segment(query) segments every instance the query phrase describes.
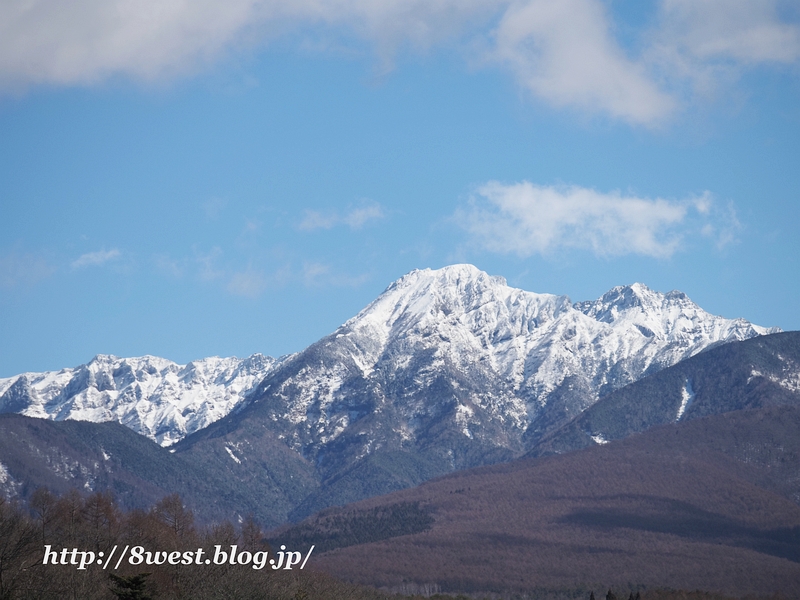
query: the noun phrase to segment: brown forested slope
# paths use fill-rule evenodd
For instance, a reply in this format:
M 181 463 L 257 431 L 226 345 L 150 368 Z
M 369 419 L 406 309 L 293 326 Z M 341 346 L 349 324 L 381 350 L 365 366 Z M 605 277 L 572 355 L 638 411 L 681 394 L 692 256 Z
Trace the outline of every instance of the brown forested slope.
M 354 581 L 389 587 L 411 582 L 437 584 L 445 591 L 559 590 L 594 589 L 644 590 L 656 588 L 697 589 L 737 595 L 782 593 L 790 597 L 800 597 L 800 507 L 792 497 L 800 476 L 800 408 L 771 407 L 723 414 L 654 429 L 624 440 L 560 456 L 524 460 L 452 474 L 414 488 L 338 509 L 331 509 L 279 535 L 276 539 L 318 539 L 332 549 L 317 557 L 317 566 Z M 409 519 L 409 525 L 381 521 L 393 511 Z

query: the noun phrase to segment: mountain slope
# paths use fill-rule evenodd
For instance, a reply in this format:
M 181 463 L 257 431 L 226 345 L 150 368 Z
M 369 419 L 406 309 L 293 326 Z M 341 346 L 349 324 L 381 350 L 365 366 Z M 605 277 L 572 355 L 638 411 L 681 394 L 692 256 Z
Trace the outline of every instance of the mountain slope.
M 524 453 L 546 434 L 596 402 L 603 394 L 720 343 L 751 337 L 771 331 L 739 319 L 729 320 L 706 313 L 678 291 L 660 295 L 640 284 L 613 289 L 597 301 L 572 304 L 569 298 L 514 289 L 470 265 L 457 265 L 437 270 L 413 271 L 388 287 L 376 300 L 330 335 L 283 362 L 260 383 L 247 406 L 177 444 L 178 452 L 222 437 L 233 445 L 246 440 L 246 430 L 265 426 L 317 468 L 322 486 L 291 515 L 296 519 L 327 506 L 398 489 L 453 470 L 507 460 Z
M 326 477 L 320 466 L 289 447 L 275 428 L 255 411 L 256 402 L 249 409 L 228 417 L 166 449 L 116 423 L 91 423 L 34 419 L 17 415 L 0 415 L 0 488 L 23 499 L 41 484 L 57 491 L 72 485 L 88 490 L 113 489 L 127 506 L 146 506 L 165 493 L 179 492 L 202 520 L 235 519 L 250 513 L 270 527 L 308 514 L 315 505 L 346 504 L 349 499 L 375 496 L 387 490 L 406 488 L 451 470 L 450 463 L 439 461 L 436 444 L 391 450 L 379 449 L 357 459 L 347 468 Z M 722 345 L 641 380 L 597 402 L 598 409 L 611 397 L 628 397 L 638 402 L 635 408 L 623 403 L 612 420 L 624 430 L 628 416 L 644 415 L 652 426 L 662 415 L 666 423 L 674 423 L 682 401 L 681 392 L 689 372 L 697 393 L 677 425 L 694 428 L 690 436 L 673 438 L 687 444 L 684 453 L 664 460 L 680 464 L 693 454 L 704 460 L 716 452 L 734 458 L 725 468 L 752 483 L 800 502 L 800 480 L 797 476 L 800 435 L 791 411 L 778 418 L 749 419 L 745 426 L 732 426 L 744 408 L 759 410 L 800 406 L 800 399 L 793 387 L 800 372 L 800 332 L 788 332 Z M 390 518 L 400 516 L 414 527 L 425 523 L 428 516 L 409 505 L 387 511 Z M 709 421 L 695 418 L 722 412 L 727 420 Z M 541 443 L 572 439 L 562 432 L 562 437 L 545 436 Z M 457 434 L 447 439 L 465 444 L 472 440 Z M 645 453 L 674 443 L 665 438 Z M 495 489 L 498 498 L 507 492 L 502 488 Z M 664 480 L 663 486 L 685 485 Z M 601 430 L 610 438 L 615 430 Z M 382 520 L 372 528 L 383 530 Z M 701 491 L 706 483 L 695 481 Z M 398 530 L 389 523 L 388 531 Z
M 201 467 L 224 484 L 223 489 L 274 499 L 269 522 L 299 519 L 322 508 L 408 487 L 455 470 L 510 460 L 525 453 L 607 393 L 714 346 L 771 332 L 742 320 L 729 320 L 706 313 L 680 292 L 657 293 L 640 284 L 615 288 L 596 301 L 573 304 L 568 297 L 522 291 L 467 264 L 436 270 L 413 271 L 388 287 L 375 301 L 328 336 L 303 351 L 278 361 L 257 355 L 244 360 L 210 358 L 183 366 L 150 356 L 132 360 L 100 355 L 85 366 L 56 373 L 28 374 L 0 381 L 0 412 L 17 412 L 59 420 L 118 421 L 173 450 L 175 457 Z M 237 493 L 222 493 L 221 503 L 232 507 Z M 83 467 L 97 462 L 94 448 Z M 241 502 L 249 511 L 250 499 Z
M 95 423 L 71 420 L 57 421 L 7 414 L 0 416 L 0 496 L 27 499 L 38 487 L 46 487 L 55 493 L 63 493 L 73 487 L 83 492 L 111 490 L 124 508 L 147 508 L 168 494 L 179 493 L 201 522 L 233 520 L 252 514 L 260 523 L 274 527 L 285 521 L 285 515 L 317 486 L 312 467 L 266 432 L 252 438 L 247 462 L 231 460 L 238 448 L 206 447 L 204 454 L 187 453 L 177 454 L 115 422 Z
M 771 332 L 740 319 L 730 320 L 708 314 L 679 292 L 660 294 L 640 284 L 615 288 L 597 300 L 572 304 L 568 297 L 533 293 L 509 287 L 502 278 L 489 276 L 470 265 L 455 265 L 435 271 L 414 271 L 389 286 L 383 294 L 338 330 L 300 354 L 279 361 L 256 354 L 246 359 L 212 357 L 182 365 L 156 357 L 120 358 L 101 354 L 85 365 L 57 372 L 29 373 L 0 380 L 0 411 L 58 420 L 117 421 L 166 446 L 243 407 L 252 396 L 276 402 L 271 417 L 288 445 L 317 461 L 332 444 L 350 448 L 351 458 L 370 454 L 376 447 L 402 448 L 442 436 L 456 438 L 446 459 L 456 468 L 516 455 L 545 433 L 592 405 L 600 396 L 716 344 Z M 392 425 L 378 425 L 372 415 L 396 409 Z M 366 429 L 385 429 L 380 434 L 363 436 L 363 428 L 371 420 Z M 360 441 L 353 446 L 352 434 L 355 429 Z
M 569 597 L 611 587 L 620 597 L 651 588 L 695 589 L 765 597 L 777 592 L 792 598 L 800 594 L 800 406 L 769 406 L 714 415 L 659 427 L 627 439 L 558 456 L 522 460 L 458 472 L 401 492 L 326 511 L 290 528 L 272 534 L 272 543 L 300 544 L 315 540 L 320 546 L 315 565 L 342 578 L 378 586 L 426 586 L 448 592 L 512 592 L 544 597 Z
M 612 440 L 621 439 L 655 426 L 730 411 L 776 405 L 800 405 L 800 332 L 787 332 L 763 336 L 743 342 L 734 342 L 697 355 L 607 395 L 564 426 L 548 433 L 529 451 L 532 456 L 561 453 Z
M 212 357 L 181 365 L 156 357 L 120 358 L 108 355 L 98 355 L 87 364 L 57 372 L 27 373 L 0 380 L 0 413 L 17 413 L 33 417 L 57 420 L 75 420 L 97 422 L 116 421 L 164 446 L 168 445 L 226 415 L 243 403 L 252 389 L 276 365 L 276 359 L 255 354 L 245 359 Z

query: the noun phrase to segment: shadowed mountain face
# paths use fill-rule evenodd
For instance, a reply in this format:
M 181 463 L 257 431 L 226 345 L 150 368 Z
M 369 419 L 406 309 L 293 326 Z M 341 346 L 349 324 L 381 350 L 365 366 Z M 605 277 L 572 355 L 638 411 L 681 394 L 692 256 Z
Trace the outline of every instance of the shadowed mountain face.
M 319 540 L 323 552 L 316 559 L 317 566 L 341 577 L 378 586 L 429 585 L 451 592 L 499 591 L 552 593 L 594 589 L 636 590 L 653 588 L 700 589 L 732 594 L 769 595 L 778 591 L 790 598 L 800 595 L 800 432 L 800 406 L 770 406 L 765 408 L 737 411 L 659 427 L 627 439 L 558 456 L 521 460 L 451 474 L 410 489 L 340 508 L 333 508 L 272 536 L 275 543 Z
M 351 499 L 368 497 L 411 486 L 446 472 L 430 447 L 371 452 L 341 474 L 322 478 L 318 466 L 287 446 L 253 405 L 252 413 L 222 420 L 215 428 L 193 436 L 168 450 L 116 423 L 54 422 L 14 415 L 0 415 L 0 486 L 6 494 L 26 498 L 38 486 L 46 485 L 56 492 L 71 486 L 89 490 L 113 489 L 124 506 L 146 506 L 167 493 L 179 492 L 201 520 L 234 519 L 252 513 L 263 525 L 276 526 L 316 505 L 346 504 Z M 683 403 L 682 391 L 688 378 L 693 382 L 694 400 L 686 406 L 677 425 L 694 426 L 693 416 L 745 407 L 798 406 L 798 395 L 792 387 L 798 372 L 800 334 L 792 331 L 721 346 L 645 379 L 597 403 L 587 414 L 591 416 L 608 404 L 612 409 L 599 432 L 611 438 L 638 431 L 648 424 L 675 421 Z M 738 444 L 745 434 L 733 428 L 718 436 L 718 428 L 702 434 L 740 461 L 763 465 L 772 489 L 800 502 L 798 458 L 784 452 L 800 435 L 792 421 L 765 420 L 748 444 Z M 551 434 L 535 451 L 561 440 L 563 447 L 596 446 L 597 433 L 572 425 L 564 428 L 561 438 Z M 453 436 L 449 439 L 463 442 L 464 436 Z
M 626 437 L 658 425 L 685 421 L 713 414 L 744 409 L 780 405 L 800 406 L 800 332 L 788 332 L 777 335 L 763 336 L 744 343 L 734 342 L 697 355 L 609 394 L 563 427 L 550 432 L 535 444 L 528 455 L 537 456 L 565 452 Z
M 283 522 L 286 514 L 318 485 L 311 467 L 282 444 L 264 432 L 252 437 L 250 459 L 247 465 L 232 461 L 224 446 L 207 445 L 201 453 L 174 453 L 116 423 L 58 422 L 15 415 L 0 415 L 0 496 L 28 498 L 39 487 L 46 487 L 55 493 L 62 493 L 73 487 L 83 492 L 111 490 L 124 508 L 141 508 L 151 506 L 166 495 L 180 493 L 201 522 L 232 520 L 251 514 L 262 523 L 273 525 Z

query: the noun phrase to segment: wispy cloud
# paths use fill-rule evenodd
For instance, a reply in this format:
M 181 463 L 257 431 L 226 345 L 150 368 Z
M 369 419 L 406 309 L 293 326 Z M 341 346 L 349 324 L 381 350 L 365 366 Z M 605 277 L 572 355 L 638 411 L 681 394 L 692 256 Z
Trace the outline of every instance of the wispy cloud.
M 306 209 L 304 212 L 304 216 L 297 228 L 303 231 L 311 231 L 321 229 L 330 229 L 341 222 L 338 215 L 330 212 L 326 213 L 321 211 Z
M 329 266 L 321 263 L 312 262 L 303 264 L 303 280 L 305 285 L 309 287 L 315 287 L 323 284 L 323 280 L 329 276 L 331 270 Z
M 202 203 L 201 208 L 207 220 L 216 220 L 227 205 L 227 200 L 218 197 L 214 197 L 208 199 Z
M 27 288 L 50 276 L 55 272 L 55 268 L 41 256 L 30 253 L 11 252 L 0 257 L 0 287 L 9 289 L 16 288 Z
M 359 229 L 369 222 L 383 218 L 385 214 L 381 206 L 374 202 L 366 202 L 361 206 L 349 209 L 345 214 L 333 211 L 326 212 L 313 210 L 305 210 L 303 218 L 297 228 L 303 231 L 311 231 L 321 229 L 330 229 L 341 225 L 346 226 L 353 230 Z
M 234 273 L 230 277 L 226 286 L 227 290 L 232 294 L 248 298 L 255 298 L 261 295 L 267 287 L 268 281 L 266 275 L 262 272 L 253 268 L 248 268 L 246 270 Z
M 201 281 L 213 281 L 224 277 L 225 271 L 219 267 L 219 261 L 223 253 L 222 248 L 215 246 L 207 252 L 202 251 L 195 247 L 194 261 L 198 269 L 198 275 Z
M 156 256 L 156 268 L 162 273 L 177 279 L 187 273 L 203 284 L 218 288 L 234 296 L 249 299 L 257 299 L 270 291 L 294 284 L 302 285 L 309 288 L 352 287 L 360 285 L 369 278 L 367 274 L 351 275 L 340 271 L 326 263 L 312 260 L 293 264 L 291 260 L 251 256 L 244 262 L 241 257 L 227 257 L 221 248 L 215 247 L 205 253 L 195 249 L 194 260 L 175 260 L 167 256 Z
M 800 25 L 780 21 L 778 0 L 684 0 L 665 0 L 661 6 L 661 43 L 670 46 L 676 51 L 688 54 L 697 60 L 722 59 L 748 64 L 768 62 L 791 63 L 800 59 Z
M 701 229 L 702 234 L 713 241 L 718 250 L 721 250 L 728 246 L 738 242 L 738 235 L 744 228 L 739 220 L 733 203 L 729 202 L 725 207 L 718 207 L 717 205 L 709 203 L 707 211 L 701 213 L 707 217 Z
M 424 52 L 437 47 L 459 48 L 470 61 L 505 68 L 534 96 L 557 107 L 570 107 L 648 127 L 662 122 L 680 105 L 684 81 L 712 79 L 721 62 L 743 68 L 766 63 L 796 63 L 800 58 L 800 25 L 791 20 L 792 11 L 781 11 L 782 0 L 659 0 L 659 21 L 653 30 L 640 31 L 640 54 L 633 56 L 618 43 L 609 3 L 600 0 L 330 0 L 199 0 L 190 3 L 176 0 L 84 0 L 68 3 L 57 0 L 9 0 L 0 3 L 0 89 L 13 90 L 39 84 L 90 85 L 118 74 L 146 81 L 163 80 L 197 71 L 227 55 L 263 45 L 286 33 L 301 32 L 300 38 L 325 49 L 325 40 L 356 37 L 371 44 L 384 67 L 392 64 L 394 54 L 405 49 Z M 211 215 L 219 209 L 211 204 Z
M 153 257 L 153 261 L 158 272 L 174 279 L 178 279 L 183 276 L 186 268 L 185 261 L 172 258 L 169 254 L 159 254 L 154 256 Z
M 242 262 L 230 257 L 226 261 L 225 254 L 220 246 L 215 246 L 206 252 L 194 247 L 194 261 L 188 261 L 188 265 L 184 266 L 185 261 L 176 261 L 171 258 L 157 263 L 157 267 L 163 272 L 175 276 L 182 276 L 186 268 L 200 282 L 218 287 L 235 296 L 253 299 L 259 297 L 280 276 L 270 277 L 266 274 L 266 270 L 260 267 L 257 262 L 249 261 L 248 266 L 243 266 Z
M 690 83 L 694 92 L 704 96 L 711 96 L 735 80 L 745 71 L 762 65 L 795 64 L 800 60 L 800 24 L 781 17 L 780 0 L 663 0 L 660 6 L 658 27 L 649 33 L 649 40 L 644 53 L 645 60 L 676 88 L 686 82 Z
M 369 278 L 368 274 L 352 275 L 344 274 L 336 271 L 329 265 L 318 262 L 307 262 L 303 264 L 302 273 L 302 281 L 306 287 L 356 287 L 364 283 Z
M 342 222 L 352 229 L 359 229 L 364 226 L 367 222 L 380 219 L 385 216 L 384 212 L 380 205 L 376 203 L 368 203 L 361 207 L 352 209 L 342 217 Z
M 83 254 L 78 258 L 71 262 L 71 268 L 76 269 L 91 266 L 101 266 L 120 257 L 121 253 L 118 249 L 114 248 L 110 250 L 102 250 Z
M 536 254 L 545 255 L 564 249 L 583 249 L 605 257 L 634 254 L 660 258 L 669 257 L 677 251 L 684 237 L 696 225 L 689 220 L 690 213 L 705 220 L 706 235 L 714 236 L 719 242 L 723 229 L 730 235 L 730 230 L 713 219 L 713 202 L 710 194 L 682 201 L 643 198 L 614 192 L 604 193 L 577 186 L 541 186 L 526 182 L 507 185 L 497 182 L 490 182 L 479 188 L 469 205 L 458 210 L 455 216 L 457 223 L 469 233 L 474 243 L 489 251 L 515 254 L 525 257 Z

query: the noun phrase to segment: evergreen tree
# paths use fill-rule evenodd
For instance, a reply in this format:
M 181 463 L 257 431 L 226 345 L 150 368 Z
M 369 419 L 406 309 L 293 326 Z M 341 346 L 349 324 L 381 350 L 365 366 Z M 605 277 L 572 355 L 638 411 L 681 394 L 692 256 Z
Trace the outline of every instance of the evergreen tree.
M 109 576 L 117 589 L 112 588 L 111 591 L 119 600 L 153 600 L 152 596 L 147 593 L 145 589 L 146 579 L 151 573 L 142 573 L 127 577 L 121 577 L 110 573 Z

